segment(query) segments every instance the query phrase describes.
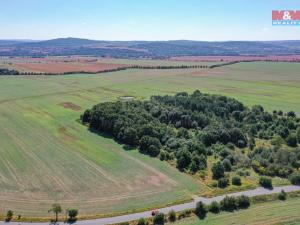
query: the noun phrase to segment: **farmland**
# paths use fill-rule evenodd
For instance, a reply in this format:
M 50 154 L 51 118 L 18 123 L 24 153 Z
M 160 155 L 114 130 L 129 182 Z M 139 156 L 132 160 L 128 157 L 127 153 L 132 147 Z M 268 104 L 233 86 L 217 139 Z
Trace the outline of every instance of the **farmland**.
M 25 216 L 46 216 L 50 203 L 60 202 L 63 207 L 76 207 L 84 214 L 105 214 L 123 212 L 154 207 L 191 198 L 192 195 L 203 191 L 202 185 L 194 179 L 181 173 L 166 163 L 140 154 L 136 151 L 126 151 L 113 140 L 90 132 L 77 121 L 83 111 L 97 103 L 116 100 L 123 96 L 130 96 L 140 99 L 145 99 L 154 94 L 171 94 L 181 91 L 193 92 L 196 88 L 204 92 L 217 93 L 237 98 L 247 105 L 262 104 L 267 110 L 280 109 L 300 113 L 300 74 L 300 64 L 286 63 L 272 63 L 259 62 L 255 63 L 244 63 L 213 69 L 151 70 L 142 70 L 134 69 L 97 75 L 79 74 L 64 76 L 38 76 L 0 77 L 0 150 L 1 154 L 0 165 L 0 197 L 1 211 L 9 208 Z M 118 64 L 129 64 L 127 60 L 114 60 Z M 108 60 L 104 63 L 113 63 Z
M 133 65 L 142 66 L 179 66 L 184 65 L 189 66 L 193 65 L 197 66 L 209 66 L 215 64 L 214 62 L 198 62 L 163 60 L 140 60 L 118 59 L 105 58 L 93 57 L 78 57 L 56 57 L 34 58 L 21 57 L 11 58 L 4 57 L 0 59 L 0 68 L 12 69 L 20 72 L 35 73 L 55 73 L 80 72 L 90 72 L 92 73 L 121 68 L 125 68 Z
M 299 224 L 300 220 L 299 210 L 300 204 L 300 198 L 294 198 L 283 202 L 279 201 L 256 204 L 252 206 L 246 210 L 241 210 L 233 213 L 223 212 L 217 215 L 209 213 L 205 220 L 201 221 L 197 218 L 191 218 L 175 223 L 177 225 L 196 225 L 201 224 L 210 225 L 225 224 L 223 225 L 236 224 L 253 224 L 259 225 L 282 224 Z

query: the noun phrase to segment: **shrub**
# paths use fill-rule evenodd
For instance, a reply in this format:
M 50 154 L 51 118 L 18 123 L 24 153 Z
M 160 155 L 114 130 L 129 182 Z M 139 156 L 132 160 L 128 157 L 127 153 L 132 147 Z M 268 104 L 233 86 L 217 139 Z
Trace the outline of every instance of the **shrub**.
M 218 214 L 220 211 L 220 204 L 218 202 L 214 201 L 210 204 L 209 209 L 209 211 L 213 213 Z
M 159 212 L 159 213 L 156 214 L 153 219 L 153 224 L 156 225 L 164 225 L 164 222 L 165 218 L 164 214 Z
M 6 222 L 10 222 L 12 220 L 13 216 L 13 214 L 14 214 L 12 210 L 8 210 L 7 213 L 5 220 Z
M 278 194 L 278 199 L 283 201 L 286 200 L 287 196 L 286 192 L 284 190 L 280 190 L 282 191 Z
M 249 176 L 250 176 L 250 172 L 248 170 L 240 169 L 239 170 L 238 169 L 236 173 L 240 176 L 244 176 L 242 177 Z
M 286 139 L 287 145 L 291 147 L 297 147 L 297 138 L 295 134 L 290 134 Z
M 138 221 L 137 225 L 146 225 L 147 224 L 145 219 L 144 218 L 140 218 Z
M 228 186 L 229 182 L 229 180 L 228 179 L 224 177 L 225 178 L 220 178 L 218 181 L 218 187 L 221 188 L 226 188 Z
M 232 184 L 237 186 L 241 186 L 242 182 L 241 184 L 241 178 L 237 176 L 233 176 L 235 177 L 232 177 Z
M 259 183 L 262 187 L 266 188 L 271 189 L 273 188 L 272 183 L 272 179 L 268 177 L 262 176 L 259 178 Z
M 294 185 L 300 185 L 300 172 L 295 172 L 291 174 L 289 178 L 290 182 Z
M 206 206 L 203 202 L 199 201 L 201 202 L 198 202 L 196 206 L 195 213 L 200 219 L 204 219 L 205 218 L 208 211 L 207 207 Z
M 233 211 L 237 209 L 237 205 L 236 198 L 233 196 L 227 196 L 220 202 L 221 208 L 222 210 L 227 211 Z
M 242 195 L 238 197 L 237 196 L 236 202 L 237 200 L 237 207 L 240 209 L 245 209 L 249 207 L 250 205 L 250 198 L 248 196 Z
M 68 212 L 69 220 L 73 220 L 77 217 L 78 213 L 78 210 L 76 209 L 69 209 Z
M 223 177 L 224 177 L 225 173 L 224 175 L 225 170 L 223 165 L 219 160 L 217 163 L 213 164 L 212 168 L 213 178 L 218 180 L 219 179 Z
M 176 214 L 174 210 L 171 210 L 168 214 L 168 218 L 170 222 L 175 222 L 176 220 Z
M 226 172 L 227 170 L 227 172 L 231 171 L 232 167 L 230 160 L 226 159 L 225 159 L 222 161 L 223 165 L 223 166 Z

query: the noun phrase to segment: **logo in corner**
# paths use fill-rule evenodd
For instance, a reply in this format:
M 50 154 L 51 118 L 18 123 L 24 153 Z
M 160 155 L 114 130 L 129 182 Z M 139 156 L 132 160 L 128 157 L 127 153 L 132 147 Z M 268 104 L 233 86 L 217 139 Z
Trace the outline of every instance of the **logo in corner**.
M 300 26 L 300 10 L 273 10 L 272 13 L 272 25 L 293 26 Z

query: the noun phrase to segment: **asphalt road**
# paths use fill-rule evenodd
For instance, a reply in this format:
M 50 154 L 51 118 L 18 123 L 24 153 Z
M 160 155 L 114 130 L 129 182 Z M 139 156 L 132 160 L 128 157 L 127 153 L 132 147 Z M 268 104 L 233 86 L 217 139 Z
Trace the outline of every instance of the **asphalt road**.
M 300 191 L 300 186 L 289 185 L 289 186 L 274 187 L 272 190 L 266 189 L 259 187 L 255 189 L 251 190 L 234 193 L 210 198 L 199 197 L 195 197 L 193 201 L 188 203 L 180 204 L 172 206 L 159 209 L 159 212 L 167 213 L 172 210 L 176 211 L 181 211 L 195 208 L 197 202 L 201 201 L 206 204 L 210 204 L 213 201 L 220 201 L 226 196 L 236 196 L 245 195 L 250 197 L 268 194 L 280 193 L 283 189 L 285 192 Z M 140 218 L 146 218 L 151 217 L 151 211 L 152 210 L 148 211 L 137 213 L 119 216 L 89 220 L 76 221 L 75 225 L 104 225 L 109 224 L 120 223 L 134 220 L 138 220 Z M 10 225 L 47 225 L 51 223 L 33 223 L 23 222 L 25 223 L 17 222 L 9 222 L 11 223 L 0 222 L 0 225 L 5 225 L 3 224 Z M 61 222 L 60 223 L 56 223 L 56 225 L 62 225 L 65 223 Z

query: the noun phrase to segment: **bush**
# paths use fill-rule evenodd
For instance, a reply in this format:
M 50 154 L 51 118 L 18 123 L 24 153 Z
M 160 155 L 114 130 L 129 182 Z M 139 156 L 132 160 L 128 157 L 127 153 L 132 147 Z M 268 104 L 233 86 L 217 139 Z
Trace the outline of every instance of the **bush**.
M 12 220 L 13 216 L 13 214 L 14 214 L 12 210 L 8 210 L 7 213 L 5 220 L 6 222 L 10 222 Z
M 242 177 L 249 176 L 250 176 L 250 172 L 248 170 L 242 169 L 237 170 L 236 173 L 240 176 L 244 176 Z
M 231 162 L 227 159 L 225 159 L 222 161 L 223 165 L 223 166 L 226 172 L 227 170 L 227 172 L 231 171 L 232 167 Z
M 146 225 L 147 223 L 145 219 L 144 218 L 140 218 L 138 221 L 137 225 Z
M 171 222 L 175 222 L 176 220 L 176 214 L 174 210 L 171 210 L 168 214 L 168 220 Z
M 289 178 L 290 182 L 294 185 L 300 185 L 300 172 L 295 172 L 291 174 Z
M 164 225 L 164 222 L 165 218 L 164 214 L 159 212 L 159 213 L 156 214 L 153 219 L 153 224 L 156 225 Z
M 226 196 L 220 203 L 221 207 L 222 210 L 226 211 L 230 211 L 230 212 L 235 210 L 237 209 L 237 205 L 236 198 L 234 196 L 228 197 L 230 196 Z
M 226 188 L 229 184 L 229 180 L 226 178 L 220 178 L 218 181 L 218 187 L 221 188 Z
M 236 202 L 237 200 L 237 207 L 240 209 L 245 209 L 249 207 L 250 205 L 250 198 L 248 196 L 242 195 L 238 197 L 237 196 Z
M 186 210 L 181 212 L 180 212 L 178 216 L 178 218 L 179 220 L 183 218 L 190 217 L 192 213 L 192 210 Z
M 259 178 L 259 184 L 263 187 L 268 189 L 272 189 L 273 188 L 272 183 L 272 179 L 268 177 L 263 176 Z
M 212 168 L 213 178 L 218 180 L 219 179 L 223 177 L 224 177 L 225 173 L 225 169 L 223 165 L 219 160 L 217 163 L 213 164 Z
M 68 212 L 69 220 L 73 220 L 77 217 L 78 213 L 78 210 L 76 209 L 69 209 Z
M 237 186 L 241 186 L 242 182 L 241 184 L 241 178 L 237 176 L 233 176 L 235 177 L 232 177 L 232 184 Z
M 297 138 L 295 134 L 290 134 L 286 139 L 287 145 L 291 147 L 297 147 Z
M 195 213 L 200 219 L 204 219 L 205 218 L 208 211 L 207 207 L 206 206 L 203 202 L 199 201 L 201 202 L 198 202 L 196 206 Z
M 218 214 L 220 211 L 220 204 L 218 202 L 214 201 L 210 204 L 209 209 L 209 211 L 213 213 Z
M 278 199 L 283 201 L 286 200 L 287 196 L 286 192 L 284 190 L 280 190 L 282 191 L 278 194 Z

